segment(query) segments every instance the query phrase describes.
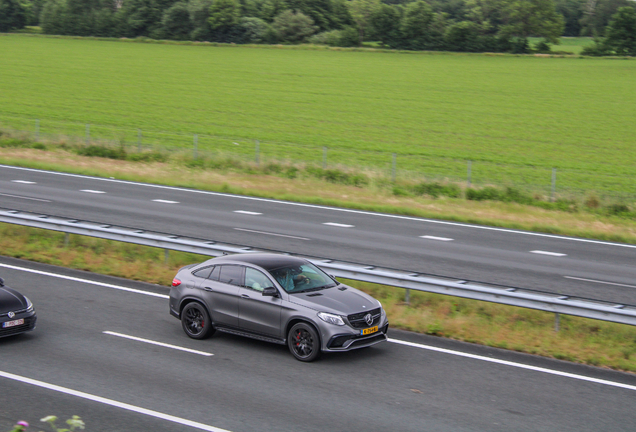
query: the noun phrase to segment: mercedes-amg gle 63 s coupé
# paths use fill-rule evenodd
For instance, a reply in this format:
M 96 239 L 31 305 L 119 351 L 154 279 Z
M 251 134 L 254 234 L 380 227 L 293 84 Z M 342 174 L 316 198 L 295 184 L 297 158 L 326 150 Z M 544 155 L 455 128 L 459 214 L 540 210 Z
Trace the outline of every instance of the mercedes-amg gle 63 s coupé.
M 37 318 L 33 305 L 29 299 L 18 292 L 4 285 L 4 280 L 0 277 L 0 337 L 11 336 L 33 330 L 35 327 Z
M 191 338 L 202 339 L 212 335 L 216 330 L 281 344 L 286 344 L 296 359 L 303 361 L 313 361 L 323 352 L 346 351 L 370 346 L 387 340 L 388 320 L 380 302 L 360 291 L 340 283 L 307 260 L 283 255 L 259 253 L 224 256 L 181 268 L 172 282 L 169 303 L 170 313 L 181 320 L 184 331 Z

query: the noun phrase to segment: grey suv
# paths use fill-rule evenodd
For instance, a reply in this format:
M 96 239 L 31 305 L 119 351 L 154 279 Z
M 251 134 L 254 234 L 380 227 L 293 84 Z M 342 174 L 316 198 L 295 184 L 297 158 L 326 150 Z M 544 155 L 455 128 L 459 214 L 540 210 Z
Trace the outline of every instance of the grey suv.
M 324 351 L 344 351 L 371 346 L 387 339 L 388 321 L 380 302 L 360 291 L 340 283 L 307 260 L 283 255 L 256 253 L 224 256 L 181 268 L 173 280 L 169 301 L 170 313 L 181 320 L 184 331 L 190 338 L 203 339 L 213 334 L 216 330 L 281 344 L 286 344 L 293 355 L 300 361 L 313 361 Z

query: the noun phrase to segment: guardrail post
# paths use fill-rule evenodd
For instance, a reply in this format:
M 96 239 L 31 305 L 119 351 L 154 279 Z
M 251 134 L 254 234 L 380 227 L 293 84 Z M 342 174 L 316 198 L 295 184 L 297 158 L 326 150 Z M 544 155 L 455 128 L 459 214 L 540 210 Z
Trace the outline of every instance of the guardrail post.
M 40 123 L 39 119 L 36 119 L 35 130 L 35 140 L 38 141 L 39 141 L 39 135 Z
M 194 134 L 193 141 L 193 159 L 197 160 L 197 155 L 198 139 L 198 135 L 196 134 Z
M 471 185 L 471 176 L 472 174 L 471 169 L 472 161 L 470 160 L 468 160 L 467 167 L 467 186 L 470 187 Z
M 86 124 L 86 145 L 89 145 L 90 139 L 90 124 Z
M 407 305 L 410 304 L 410 289 L 408 288 L 406 289 L 405 290 L 405 302 Z
M 260 144 L 259 140 L 255 140 L 255 161 L 258 167 L 260 164 L 260 159 L 259 161 L 260 151 Z
M 555 313 L 555 323 L 554 330 L 555 332 L 559 332 L 560 328 L 560 315 L 559 313 Z
M 65 233 L 64 242 L 64 247 L 68 247 L 69 243 L 69 233 Z

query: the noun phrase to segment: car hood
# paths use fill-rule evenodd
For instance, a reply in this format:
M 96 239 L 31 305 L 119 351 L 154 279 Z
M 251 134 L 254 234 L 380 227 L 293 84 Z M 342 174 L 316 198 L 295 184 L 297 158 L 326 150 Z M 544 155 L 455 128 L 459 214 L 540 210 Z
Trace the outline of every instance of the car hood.
M 6 313 L 8 312 L 21 310 L 27 308 L 27 302 L 23 295 L 12 289 L 5 286 L 6 287 L 0 287 L 0 314 Z
M 345 290 L 341 290 L 345 285 L 340 285 L 336 287 L 313 292 L 293 294 L 290 294 L 290 301 L 318 311 L 333 313 L 341 315 L 347 315 L 371 310 L 380 307 L 379 302 L 372 297 L 361 291 L 347 286 Z

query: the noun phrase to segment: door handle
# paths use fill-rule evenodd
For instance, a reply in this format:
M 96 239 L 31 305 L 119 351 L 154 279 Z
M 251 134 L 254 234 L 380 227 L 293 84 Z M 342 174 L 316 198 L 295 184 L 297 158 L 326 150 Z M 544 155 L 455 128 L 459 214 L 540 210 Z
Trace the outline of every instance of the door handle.
M 241 297 L 246 299 L 250 299 L 250 296 L 246 294 L 241 294 Z
M 210 287 L 204 287 L 203 290 L 211 292 L 214 290 Z

